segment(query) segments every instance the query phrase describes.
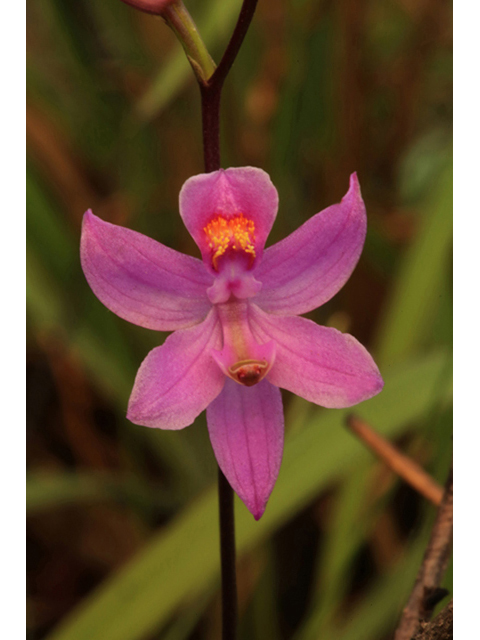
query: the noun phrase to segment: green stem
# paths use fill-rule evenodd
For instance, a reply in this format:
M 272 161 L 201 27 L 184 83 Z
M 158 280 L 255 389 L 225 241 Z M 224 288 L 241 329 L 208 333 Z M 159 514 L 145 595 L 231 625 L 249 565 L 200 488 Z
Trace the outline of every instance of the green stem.
M 197 78 L 201 84 L 205 85 L 213 74 L 216 68 L 215 63 L 211 57 L 202 39 L 192 18 L 181 0 L 177 0 L 167 7 L 163 14 L 164 19 L 173 31 L 181 43 L 188 59 Z

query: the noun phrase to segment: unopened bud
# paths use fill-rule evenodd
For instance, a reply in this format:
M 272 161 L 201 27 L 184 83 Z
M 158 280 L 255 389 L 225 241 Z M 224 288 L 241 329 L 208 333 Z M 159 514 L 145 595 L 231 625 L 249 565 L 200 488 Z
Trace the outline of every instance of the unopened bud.
M 161 15 L 167 7 L 176 0 L 121 0 L 125 3 L 141 11 L 156 15 Z

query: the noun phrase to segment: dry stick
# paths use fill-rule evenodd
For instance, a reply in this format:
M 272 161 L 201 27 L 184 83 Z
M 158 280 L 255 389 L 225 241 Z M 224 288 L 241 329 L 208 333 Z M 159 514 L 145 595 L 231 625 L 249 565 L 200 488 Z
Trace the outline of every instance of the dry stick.
M 453 472 L 450 470 L 442 500 L 433 526 L 430 539 L 413 589 L 402 616 L 393 640 L 410 640 L 418 630 L 421 623 L 430 619 L 434 607 L 438 600 L 437 594 L 443 594 L 439 587 L 450 556 L 453 525 Z
M 432 502 L 434 505 L 439 506 L 441 502 L 443 493 L 443 488 L 432 479 L 430 475 L 423 470 L 418 464 L 402 453 L 393 445 L 377 433 L 366 423 L 354 415 L 347 417 L 347 426 L 376 454 L 398 475 L 422 495 Z
M 419 630 L 411 640 L 453 640 L 453 600 L 430 622 L 421 623 Z

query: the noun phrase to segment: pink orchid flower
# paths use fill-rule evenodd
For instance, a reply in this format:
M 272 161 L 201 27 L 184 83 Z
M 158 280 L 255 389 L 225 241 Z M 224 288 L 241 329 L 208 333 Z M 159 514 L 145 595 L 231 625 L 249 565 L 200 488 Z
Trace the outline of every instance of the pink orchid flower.
M 350 177 L 350 188 L 341 202 L 319 212 L 284 240 L 264 250 L 264 245 L 277 214 L 278 194 L 268 175 L 260 169 L 244 166 L 197 175 L 187 180 L 180 193 L 180 215 L 202 253 L 202 261 L 175 251 L 139 233 L 103 221 L 88 210 L 84 216 L 80 256 L 84 273 L 94 293 L 110 310 L 126 320 L 152 330 L 174 331 L 162 345 L 152 350 L 140 366 L 129 402 L 127 418 L 138 425 L 175 430 L 188 426 L 206 408 L 209 434 L 216 458 L 226 478 L 257 520 L 261 517 L 278 475 L 283 451 L 284 423 L 280 388 L 286 389 L 316 404 L 331 408 L 349 407 L 378 394 L 384 385 L 379 370 L 366 349 L 353 337 L 298 316 L 325 304 L 347 281 L 359 259 L 366 235 L 366 214 L 356 174 Z

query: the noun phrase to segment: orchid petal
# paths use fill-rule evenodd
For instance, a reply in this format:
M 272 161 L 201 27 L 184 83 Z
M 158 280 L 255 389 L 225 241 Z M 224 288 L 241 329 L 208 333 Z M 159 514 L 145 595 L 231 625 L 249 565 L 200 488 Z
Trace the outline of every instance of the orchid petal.
M 106 307 L 124 319 L 140 326 L 161 331 L 168 331 L 191 326 L 202 321 L 211 307 L 206 292 L 213 280 L 199 260 L 171 249 L 137 232 L 104 221 L 97 217 L 89 210 L 85 214 L 82 227 L 81 254 L 82 267 L 88 282 L 95 294 Z
M 241 214 L 247 219 L 253 221 L 255 227 L 253 243 L 256 263 L 260 259 L 266 239 L 270 231 L 276 216 L 278 207 L 278 194 L 267 173 L 260 169 L 252 167 L 241 167 L 200 174 L 189 178 L 182 187 L 179 199 L 181 216 L 188 230 L 197 244 L 206 263 L 211 264 L 211 251 L 205 231 L 205 227 L 218 216 L 228 219 Z
M 375 363 L 369 353 L 355 338 L 348 334 L 344 334 L 333 328 L 324 327 L 304 318 L 272 316 L 251 305 L 250 314 L 250 325 L 254 338 L 260 342 L 271 340 L 276 341 L 276 359 L 266 378 L 273 384 L 290 391 L 316 404 L 329 408 L 345 408 L 366 400 L 379 393 L 383 387 L 383 380 Z
M 152 350 L 147 356 L 140 367 L 129 402 L 127 418 L 133 422 L 145 426 L 174 430 L 189 426 L 195 419 L 217 396 L 223 388 L 225 377 L 211 355 L 212 349 L 219 349 L 222 343 L 220 323 L 216 312 L 213 308 L 203 323 L 190 328 L 177 331 L 169 336 L 163 345 Z
M 340 203 L 331 206 L 317 214 L 282 241 L 266 249 L 262 261 L 255 270 L 255 278 L 263 284 L 262 288 L 254 302 L 267 312 L 280 315 L 296 315 L 306 313 L 325 303 L 337 293 L 349 278 L 359 259 L 366 235 L 366 214 L 357 177 L 355 173 L 350 178 L 350 188 Z
M 251 387 L 242 386 L 227 378 L 222 392 L 207 409 L 207 422 L 211 441 L 218 464 L 232 487 L 257 520 L 261 517 L 278 475 L 283 451 L 284 421 L 281 394 L 278 388 L 264 380 Z

